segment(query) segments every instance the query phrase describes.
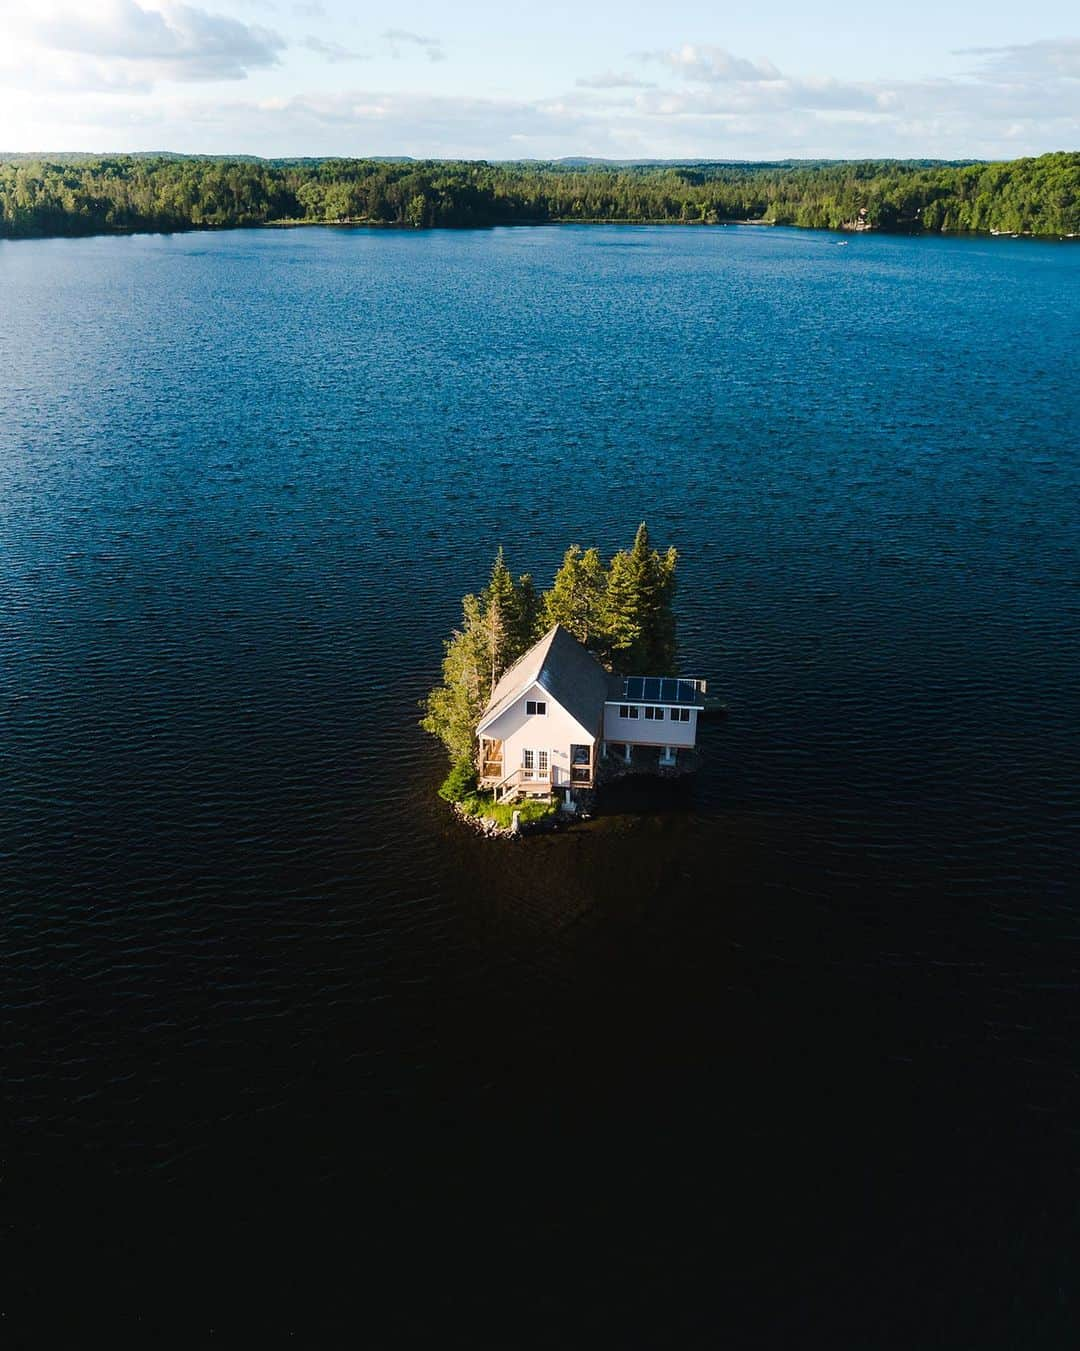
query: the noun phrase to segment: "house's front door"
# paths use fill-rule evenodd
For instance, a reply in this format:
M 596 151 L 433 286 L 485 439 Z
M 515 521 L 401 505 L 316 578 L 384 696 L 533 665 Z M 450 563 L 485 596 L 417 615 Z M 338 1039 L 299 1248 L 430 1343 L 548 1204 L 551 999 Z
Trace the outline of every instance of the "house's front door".
M 531 781 L 547 780 L 549 776 L 549 769 L 550 759 L 548 750 L 536 748 L 528 748 L 523 750 L 522 770 L 523 770 L 522 778 Z

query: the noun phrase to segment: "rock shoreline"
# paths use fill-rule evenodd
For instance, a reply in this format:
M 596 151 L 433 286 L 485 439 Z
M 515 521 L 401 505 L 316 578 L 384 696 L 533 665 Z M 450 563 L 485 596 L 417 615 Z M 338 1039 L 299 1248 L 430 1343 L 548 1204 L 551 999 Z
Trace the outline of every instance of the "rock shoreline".
M 516 832 L 510 827 L 503 827 L 490 817 L 477 816 L 467 812 L 457 803 L 451 803 L 452 810 L 459 820 L 478 834 L 486 838 L 498 838 L 510 840 L 520 840 L 532 835 L 554 832 L 565 828 L 575 820 L 579 819 L 578 814 L 571 815 L 567 813 L 556 812 L 540 821 L 528 822 L 521 822 Z

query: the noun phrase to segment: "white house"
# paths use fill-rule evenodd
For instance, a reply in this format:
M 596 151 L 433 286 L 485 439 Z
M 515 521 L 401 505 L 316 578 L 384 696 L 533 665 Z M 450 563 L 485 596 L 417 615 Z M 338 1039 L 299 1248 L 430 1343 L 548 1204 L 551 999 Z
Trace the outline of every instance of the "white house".
M 702 682 L 654 677 L 625 677 L 610 675 L 595 657 L 562 626 L 557 624 L 502 675 L 478 724 L 480 785 L 504 796 L 520 794 L 547 796 L 553 791 L 594 788 L 599 755 L 608 754 L 631 764 L 638 763 L 673 766 L 694 747 L 703 690 Z

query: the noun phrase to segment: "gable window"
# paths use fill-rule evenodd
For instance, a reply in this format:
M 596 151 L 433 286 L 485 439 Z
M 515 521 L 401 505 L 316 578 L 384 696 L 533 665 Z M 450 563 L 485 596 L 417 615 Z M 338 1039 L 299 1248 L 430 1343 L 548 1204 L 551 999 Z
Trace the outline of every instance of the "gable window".
M 645 706 L 645 716 L 646 720 L 663 720 L 664 716 L 664 709 L 660 707 L 650 706 Z
M 638 719 L 639 711 L 637 706 L 619 705 L 619 717 L 625 719 Z
M 526 700 L 526 710 L 527 716 L 546 715 L 546 701 Z
M 673 708 L 670 711 L 671 720 L 678 722 L 689 722 L 691 710 L 688 708 Z

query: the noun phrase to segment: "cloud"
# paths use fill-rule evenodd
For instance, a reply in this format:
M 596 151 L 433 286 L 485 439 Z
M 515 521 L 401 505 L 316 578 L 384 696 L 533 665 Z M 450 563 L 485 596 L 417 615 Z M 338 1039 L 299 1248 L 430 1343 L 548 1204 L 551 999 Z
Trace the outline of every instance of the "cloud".
M 977 78 L 990 80 L 1001 79 L 1040 79 L 1046 77 L 1071 80 L 1080 79 L 1080 39 L 1058 39 L 996 47 L 979 47 L 960 49 L 953 55 L 970 55 L 988 58 L 974 72 Z
M 302 45 L 309 50 L 324 57 L 327 61 L 334 64 L 355 61 L 362 61 L 371 59 L 370 54 L 349 49 L 336 42 L 324 40 L 310 34 L 304 40 Z
M 390 28 L 381 33 L 382 38 L 390 44 L 392 56 L 397 60 L 402 56 L 402 46 L 412 46 L 418 48 L 433 62 L 445 60 L 445 53 L 440 40 L 415 33 L 404 29 Z
M 292 6 L 293 13 L 299 17 L 312 18 L 326 17 L 326 9 L 320 0 L 298 0 Z
M 969 51 L 970 70 L 927 79 L 845 80 L 780 70 L 772 63 L 695 43 L 645 56 L 644 80 L 617 70 L 582 78 L 558 97 L 532 99 L 441 95 L 365 89 L 325 79 L 305 88 L 275 77 L 276 98 L 224 99 L 219 91 L 153 90 L 163 73 L 183 68 L 190 82 L 209 60 L 205 43 L 198 59 L 190 52 L 196 41 L 179 21 L 191 8 L 156 0 L 105 6 L 113 24 L 102 38 L 102 17 L 65 36 L 70 47 L 0 48 L 0 136 L 7 149 L 145 150 L 165 146 L 187 151 L 281 155 L 399 155 L 486 158 L 605 156 L 613 158 L 746 159 L 868 157 L 1004 158 L 1080 144 L 1080 83 L 1072 63 L 1078 43 L 1068 40 Z M 301 45 L 344 70 L 363 54 L 315 36 Z M 442 48 L 435 39 L 388 29 L 381 42 L 422 56 Z M 23 0 L 35 26 L 71 12 L 73 0 L 59 10 L 47 0 Z M 256 59 L 276 60 L 280 45 L 252 51 L 237 42 L 249 59 L 242 70 L 256 70 Z M 213 69 L 232 68 L 211 46 Z M 133 10 L 141 13 L 148 27 L 134 27 Z M 300 78 L 310 79 L 310 63 L 304 62 Z
M 646 53 L 645 59 L 659 61 L 684 78 L 709 83 L 772 81 L 780 78 L 777 69 L 768 61 L 756 62 L 736 56 L 721 47 L 688 43 L 675 50 Z
M 648 81 L 626 73 L 609 72 L 593 77 L 583 77 L 576 80 L 576 86 L 580 88 L 599 90 L 620 89 L 624 88 L 633 89 L 647 89 L 655 87 L 655 82 Z
M 137 68 L 140 80 L 157 78 L 186 81 L 242 79 L 252 70 L 275 66 L 286 43 L 275 31 L 186 4 L 170 3 L 157 10 L 132 0 L 106 0 L 87 14 L 64 5 L 18 20 L 18 31 L 37 45 L 49 50 L 102 62 L 128 63 L 128 78 Z M 125 83 L 123 71 L 118 82 Z

